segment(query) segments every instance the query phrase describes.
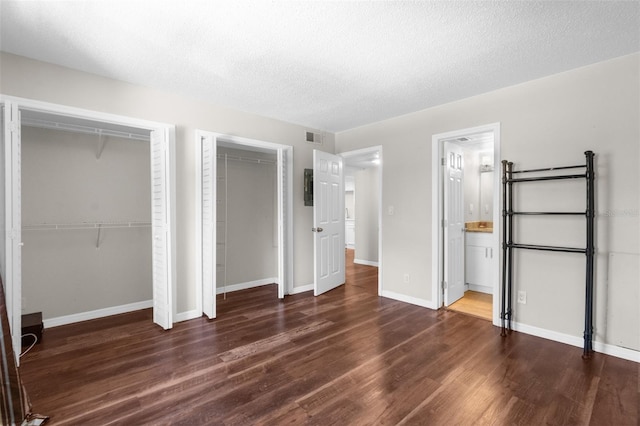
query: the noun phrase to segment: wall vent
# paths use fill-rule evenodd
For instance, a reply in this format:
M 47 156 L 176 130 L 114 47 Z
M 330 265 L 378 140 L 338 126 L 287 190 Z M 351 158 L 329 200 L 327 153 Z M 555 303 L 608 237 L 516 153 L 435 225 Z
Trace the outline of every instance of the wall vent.
M 307 131 L 305 137 L 306 142 L 314 144 L 320 145 L 324 142 L 322 140 L 322 136 L 320 133 L 316 133 Z

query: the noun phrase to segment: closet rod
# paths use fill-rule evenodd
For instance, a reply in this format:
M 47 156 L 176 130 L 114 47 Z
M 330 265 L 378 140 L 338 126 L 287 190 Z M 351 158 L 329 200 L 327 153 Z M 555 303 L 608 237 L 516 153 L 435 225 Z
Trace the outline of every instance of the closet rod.
M 32 127 L 65 131 L 87 134 L 111 136 L 142 141 L 150 141 L 150 135 L 144 134 L 140 134 L 117 130 L 86 126 L 68 123 L 61 123 L 52 121 L 25 117 L 21 119 L 21 124 L 25 126 Z
M 217 159 L 230 160 L 244 162 L 256 164 L 276 164 L 276 161 L 272 160 L 264 159 L 259 159 L 237 156 L 233 156 L 226 154 L 217 154 Z
M 24 225 L 22 228 L 23 231 L 41 230 L 69 230 L 107 228 L 132 228 L 151 227 L 151 222 L 97 222 L 95 223 L 81 223 L 59 224 L 52 224 L 46 223 L 40 224 Z

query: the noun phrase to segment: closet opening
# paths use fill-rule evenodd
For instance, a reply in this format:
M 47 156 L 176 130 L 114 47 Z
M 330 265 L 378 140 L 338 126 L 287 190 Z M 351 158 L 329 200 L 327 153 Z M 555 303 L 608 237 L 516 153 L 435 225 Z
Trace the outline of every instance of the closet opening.
M 150 132 L 142 129 L 108 127 L 100 123 L 78 120 L 72 125 L 63 117 L 26 110 L 22 112 L 22 243 L 22 309 L 25 313 L 42 312 L 45 326 L 52 327 L 95 317 L 100 310 L 102 315 L 152 307 L 151 214 L 150 149 Z
M 198 287 L 198 310 L 211 318 L 216 318 L 216 297 L 226 298 L 227 293 L 265 285 L 276 285 L 278 297 L 282 298 L 292 289 L 292 212 L 291 193 L 292 147 L 268 142 L 198 131 L 196 139 L 196 154 L 197 176 L 196 224 Z
M 173 324 L 173 275 L 175 270 L 173 251 L 173 126 L 16 98 L 4 98 L 2 143 L 4 186 L 4 223 L 7 230 L 3 235 L 2 272 L 12 296 L 11 327 L 14 341 L 20 342 L 21 315 L 41 311 L 45 328 L 153 307 L 153 321 L 167 330 Z

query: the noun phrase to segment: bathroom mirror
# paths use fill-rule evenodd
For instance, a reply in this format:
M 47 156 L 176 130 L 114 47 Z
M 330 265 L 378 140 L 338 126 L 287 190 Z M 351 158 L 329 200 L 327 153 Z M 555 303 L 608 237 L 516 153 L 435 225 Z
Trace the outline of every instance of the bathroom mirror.
M 480 169 L 480 219 L 482 221 L 493 221 L 493 170 L 484 170 Z

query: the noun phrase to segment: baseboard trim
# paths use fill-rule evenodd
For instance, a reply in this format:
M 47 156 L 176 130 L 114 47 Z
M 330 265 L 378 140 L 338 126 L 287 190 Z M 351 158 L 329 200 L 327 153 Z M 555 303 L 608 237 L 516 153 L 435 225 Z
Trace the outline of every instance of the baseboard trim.
M 380 294 L 380 296 L 400 301 L 427 308 L 432 309 L 437 309 L 433 303 L 433 302 L 418 298 L 386 290 L 383 290 Z
M 377 262 L 366 260 L 358 259 L 354 259 L 353 263 L 358 264 L 369 266 L 379 267 L 379 262 Z
M 311 284 L 304 285 L 302 286 L 298 286 L 294 287 L 290 293 L 288 293 L 292 295 L 314 290 L 314 285 L 313 283 Z
M 174 323 L 182 322 L 185 321 L 198 318 L 202 316 L 203 314 L 202 312 L 198 312 L 198 310 L 190 310 L 192 311 L 187 311 L 179 313 L 176 314 L 174 318 Z
M 278 280 L 277 276 L 276 278 L 266 278 L 247 282 L 228 285 L 225 287 L 218 287 L 216 291 L 217 294 L 229 293 L 231 292 L 248 289 L 265 285 L 272 284 L 276 284 Z
M 513 330 L 527 334 L 566 344 L 573 346 L 582 348 L 584 343 L 583 338 L 553 331 L 515 322 L 512 325 Z M 594 351 L 600 353 L 640 363 L 640 351 L 634 350 L 600 342 L 594 341 L 593 346 Z
M 153 300 L 148 300 L 146 301 L 138 302 L 90 311 L 74 314 L 52 318 L 43 320 L 43 326 L 45 329 L 74 323 L 84 321 L 101 318 L 109 316 L 145 309 L 153 307 Z
M 472 284 L 467 284 L 464 286 L 468 286 L 468 290 L 482 293 L 487 294 L 493 294 L 493 290 L 491 287 L 487 286 L 478 285 Z

